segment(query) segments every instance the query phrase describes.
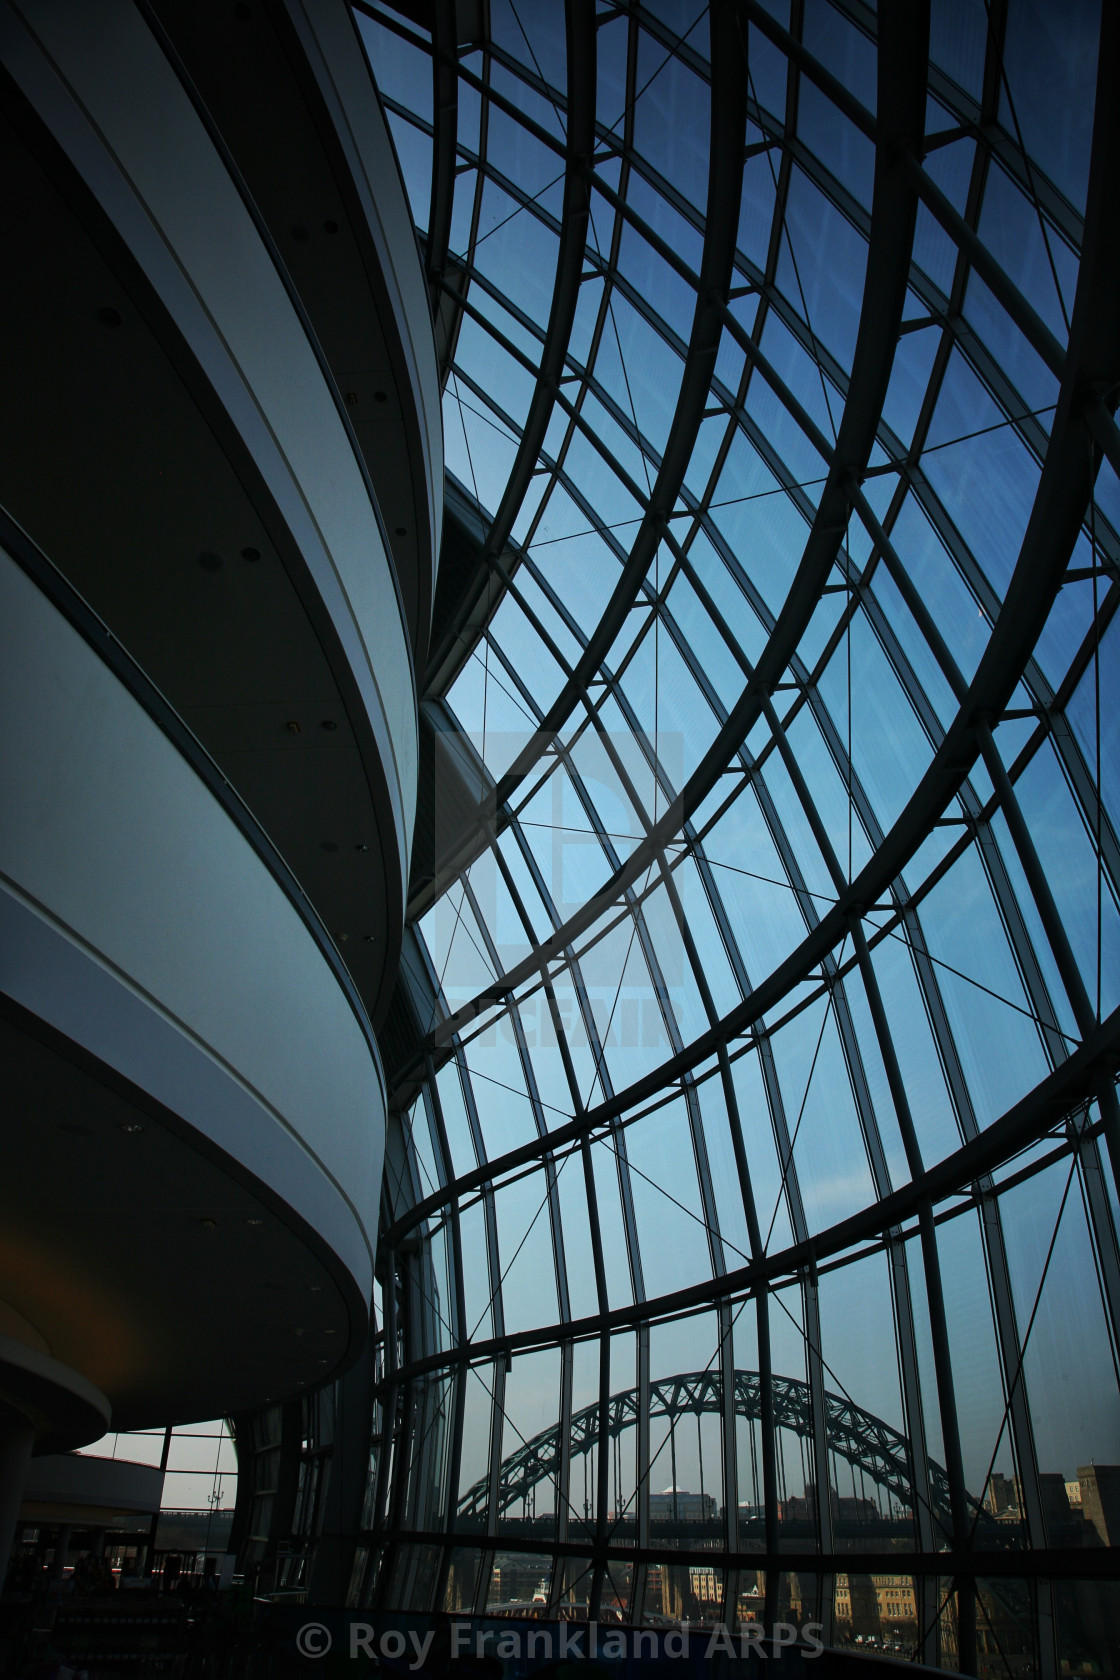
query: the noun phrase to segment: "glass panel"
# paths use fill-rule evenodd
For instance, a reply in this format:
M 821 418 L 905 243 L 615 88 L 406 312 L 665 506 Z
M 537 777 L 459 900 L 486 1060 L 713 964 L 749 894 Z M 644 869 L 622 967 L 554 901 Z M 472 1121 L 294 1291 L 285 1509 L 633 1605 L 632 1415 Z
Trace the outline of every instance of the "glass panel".
M 752 21 L 738 250 L 706 402 L 678 410 L 702 267 L 712 124 L 708 9 L 656 0 L 648 11 L 598 17 L 597 186 L 559 398 L 514 527 L 531 551 L 476 611 L 469 554 L 441 577 L 435 616 L 463 636 L 446 703 L 495 778 L 519 763 L 496 812 L 455 808 L 475 858 L 419 920 L 440 1002 L 419 1028 L 436 1074 L 427 1093 L 404 1081 L 391 1124 L 387 1192 L 399 1227 L 414 1200 L 514 1149 L 531 1158 L 409 1228 L 380 1298 L 397 1320 L 404 1528 L 381 1598 L 427 1604 L 440 1581 L 438 1549 L 408 1539 L 418 1524 L 492 1536 L 492 1554 L 451 1546 L 443 1604 L 452 1611 L 665 1623 L 763 1620 L 819 1621 L 832 1645 L 958 1669 L 975 1639 L 981 1677 L 1109 1674 L 1119 1663 L 1111 1582 L 1035 1576 L 1052 1551 L 1114 1546 L 1120 1440 L 1110 1276 L 1118 1205 L 1097 1111 L 1076 1080 L 1077 1018 L 986 769 L 952 760 L 940 806 L 913 802 L 963 703 L 939 643 L 969 685 L 990 657 L 1011 696 L 995 736 L 1090 1003 L 1104 1021 L 1120 1000 L 1120 914 L 1112 869 L 1120 768 L 1114 581 L 1120 501 L 1110 467 L 1101 467 L 1092 532 L 1061 529 L 1038 500 L 1046 440 L 1062 428 L 1055 377 L 923 204 L 891 370 L 868 460 L 847 462 L 895 551 L 887 564 L 862 520 L 820 531 L 823 592 L 799 573 L 838 437 L 867 284 L 873 145 Z M 933 0 L 923 167 L 1061 344 L 1074 308 L 1095 96 L 1100 0 L 1077 0 L 1059 26 L 1036 0 L 1008 0 L 1000 60 L 982 0 Z M 563 13 L 494 1 L 489 92 L 460 86 L 460 147 L 486 146 L 477 241 L 458 335 L 443 401 L 448 471 L 491 516 L 506 495 L 554 306 L 569 95 Z M 874 7 L 766 7 L 872 113 L 880 76 Z M 429 55 L 366 23 L 376 44 L 415 217 L 428 215 L 432 143 L 399 110 L 431 114 Z M 1014 1550 L 1017 1571 L 966 1584 L 915 1567 L 953 1539 L 949 1468 L 958 1436 L 977 1551 Z M 1033 649 L 998 614 L 1033 518 L 1039 586 L 1068 572 Z M 465 1371 L 459 1488 L 448 1489 L 460 1346 L 524 1332 L 534 1346 Z M 823 944 L 816 930 L 841 897 L 868 937 L 879 999 L 871 999 L 844 920 Z M 707 755 L 762 660 L 768 685 L 719 765 Z M 1011 1114 L 1018 1128 L 982 1173 L 960 1149 Z M 464 156 L 452 236 L 466 249 L 477 173 Z M 933 1237 L 911 1189 L 915 1172 L 937 1171 Z M 439 1016 L 471 999 L 484 1011 L 448 1045 Z M 702 1285 L 706 1304 L 666 1323 L 656 1303 Z M 640 577 L 626 563 L 649 514 L 662 521 Z M 570 684 L 593 637 L 607 650 L 584 680 Z M 1045 1130 L 1028 1120 L 1046 1079 Z M 781 1553 L 766 1552 L 768 1496 Z M 648 843 L 668 811 L 672 839 Z M 552 733 L 537 725 L 562 694 Z M 514 992 L 502 976 L 530 959 Z
M 667 179 L 685 193 L 690 202 L 703 204 L 706 193 L 709 141 L 708 89 L 701 79 L 643 30 L 639 36 L 638 87 L 643 90 L 635 108 L 634 127 L 636 148 Z M 689 39 L 705 46 L 703 25 L 691 32 Z M 692 9 L 697 20 L 704 14 L 701 7 Z
M 495 1193 L 502 1281 L 501 1294 L 506 1332 L 511 1333 L 553 1322 L 558 1318 L 551 1227 L 546 1180 L 542 1172 L 536 1172 L 502 1186 Z
M 1001 123 L 1021 137 L 1029 153 L 1041 159 L 1043 169 L 1080 211 L 1086 191 L 1099 36 L 1100 0 L 1081 0 L 1059 21 L 1041 0 L 1019 0 L 1010 8 L 1004 54 L 1006 81 L 1001 90 Z M 1059 122 L 1055 115 L 1059 109 L 1069 115 Z
M 865 239 L 800 171 L 794 169 L 786 212 L 786 243 L 778 267 L 779 282 L 814 336 L 837 358 L 843 368 L 850 369 L 859 320 L 866 253 Z M 813 263 L 812 253 L 825 248 L 831 253 L 828 264 Z
M 711 1276 L 707 1228 L 691 1157 L 690 1130 L 683 1100 L 674 1101 L 628 1129 L 627 1151 L 647 1295 L 655 1297 Z
M 899 1378 L 899 1365 L 889 1266 L 885 1255 L 875 1255 L 821 1275 L 818 1296 L 821 1331 L 821 1357 L 829 1456 L 829 1482 L 836 1549 L 853 1552 L 895 1550 L 915 1543 L 913 1482 Z M 852 1407 L 859 1419 L 853 1428 Z
M 1038 1542 L 1060 1547 L 1085 1543 L 1081 1525 L 1088 1522 L 1103 1545 L 1117 1544 L 1120 1535 L 1109 1515 L 1117 1473 L 1108 1471 L 1120 1452 L 1120 1420 L 1116 1377 L 1099 1287 L 1085 1286 L 1096 1270 L 1076 1167 L 1063 1161 L 1007 1192 L 999 1200 L 1020 1339 L 1026 1339 L 1021 1380 L 1028 1395 L 1039 1477 L 1043 1527 Z M 1025 1504 L 1021 1488 L 1015 1503 Z
M 503 1397 L 503 1421 L 499 1532 L 523 1540 L 555 1537 L 557 1504 L 559 1499 L 558 1454 L 560 1447 L 557 1435 L 560 1389 L 560 1356 L 557 1348 L 514 1357 L 506 1373 Z

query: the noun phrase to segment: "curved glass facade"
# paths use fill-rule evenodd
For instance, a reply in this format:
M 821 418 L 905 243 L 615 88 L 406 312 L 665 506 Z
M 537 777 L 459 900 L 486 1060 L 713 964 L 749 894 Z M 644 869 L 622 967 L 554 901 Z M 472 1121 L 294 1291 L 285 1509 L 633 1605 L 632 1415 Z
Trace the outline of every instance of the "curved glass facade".
M 629 1620 L 815 1619 L 833 1644 L 859 1639 L 968 1672 L 1053 1675 L 1116 1662 L 1120 1604 L 1106 1549 L 1120 1537 L 1118 1169 L 1120 682 L 1115 612 L 1120 504 L 1117 121 L 1117 15 L 1095 4 L 948 0 L 876 11 L 856 0 L 540 4 L 490 0 L 487 23 L 437 3 L 428 29 L 378 3 L 357 8 L 421 232 L 444 350 L 448 522 L 424 715 L 433 740 L 428 862 L 412 871 L 412 929 L 393 1019 L 395 1097 L 382 1216 L 382 1367 L 355 1599 L 388 1607 L 480 1611 L 538 1600 L 550 1613 Z

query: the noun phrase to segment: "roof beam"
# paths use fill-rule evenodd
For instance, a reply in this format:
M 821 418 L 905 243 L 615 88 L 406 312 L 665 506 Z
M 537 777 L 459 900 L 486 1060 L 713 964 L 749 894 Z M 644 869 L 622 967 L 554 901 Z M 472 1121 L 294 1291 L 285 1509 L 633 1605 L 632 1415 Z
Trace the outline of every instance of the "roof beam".
M 471 622 L 473 643 L 482 629 L 477 617 L 482 604 L 487 621 L 504 593 L 491 590 L 491 561 L 503 553 L 533 474 L 554 409 L 575 314 L 587 242 L 591 196 L 591 159 L 594 148 L 597 37 L 593 0 L 568 0 L 566 11 L 567 53 L 567 120 L 565 184 L 554 291 L 536 383 L 514 462 L 499 505 L 477 557 L 475 572 L 456 607 L 440 644 L 448 653 L 429 670 L 428 690 L 446 687 L 444 668 L 449 657 L 462 659 L 461 631 Z
M 746 121 L 747 80 L 742 60 L 744 50 L 734 4 L 721 0 L 711 10 L 713 79 L 711 103 L 711 141 L 705 241 L 693 324 L 675 413 L 652 495 L 621 577 L 570 678 L 546 713 L 537 736 L 499 781 L 498 803 L 506 802 L 538 758 L 542 742 L 556 735 L 596 672 L 640 590 L 681 487 L 707 401 L 720 335 L 722 314 L 732 281 L 742 182 L 742 152 Z
M 455 0 L 433 0 L 432 32 L 433 86 L 433 165 L 429 217 L 426 267 L 433 308 L 437 308 L 441 295 L 438 288 L 447 263 L 454 194 L 458 117 L 457 9 Z
M 684 792 L 634 851 L 609 885 L 613 895 L 639 876 L 702 800 L 754 723 L 797 647 L 833 565 L 847 525 L 854 485 L 871 457 L 905 305 L 918 197 L 906 160 L 920 149 L 924 119 L 927 54 L 918 7 L 899 23 L 899 40 L 887 48 L 894 75 L 883 79 L 865 290 L 848 394 L 835 449 L 820 436 L 821 455 L 829 462 L 828 477 L 794 582 L 753 676 Z M 690 382 L 687 362 L 680 401 L 650 506 L 616 591 L 573 674 L 542 722 L 542 731 L 553 734 L 574 704 L 573 684 L 581 691 L 600 664 L 639 591 L 662 528 L 654 522 L 655 509 L 673 507 L 707 398 L 707 380 Z M 734 190 L 716 178 L 715 108 L 724 100 L 719 77 L 730 75 L 745 119 L 746 79 L 728 47 L 713 57 L 713 167 L 709 187 L 706 242 L 689 360 L 693 357 L 702 320 L 705 350 L 713 359 L 722 322 L 765 374 L 769 366 L 724 301 L 731 283 L 742 178 L 742 128 L 733 168 Z M 536 738 L 497 785 L 498 805 L 509 798 L 540 749 Z M 577 913 L 547 944 L 558 952 L 598 916 L 597 899 Z M 441 1024 L 435 1037 L 448 1036 L 493 999 L 492 989 Z M 723 287 L 715 288 L 708 248 L 717 240 L 726 263 Z M 500 978 L 502 991 L 510 990 L 536 970 L 530 959 Z M 692 426 L 686 452 L 677 444 L 678 421 L 685 401 Z M 812 421 L 790 400 L 791 410 L 809 437 L 820 437 Z

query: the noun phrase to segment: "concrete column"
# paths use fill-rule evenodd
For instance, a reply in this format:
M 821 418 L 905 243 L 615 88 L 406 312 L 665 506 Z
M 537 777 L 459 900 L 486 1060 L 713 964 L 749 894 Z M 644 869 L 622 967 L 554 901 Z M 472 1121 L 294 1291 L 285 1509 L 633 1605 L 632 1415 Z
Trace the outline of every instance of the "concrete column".
M 0 1407 L 0 1587 L 6 1574 L 35 1433 L 32 1425 L 22 1414 L 8 1407 Z
M 55 1544 L 54 1555 L 51 1572 L 51 1579 L 58 1582 L 62 1579 L 68 1554 L 72 1530 L 68 1523 L 58 1528 Z

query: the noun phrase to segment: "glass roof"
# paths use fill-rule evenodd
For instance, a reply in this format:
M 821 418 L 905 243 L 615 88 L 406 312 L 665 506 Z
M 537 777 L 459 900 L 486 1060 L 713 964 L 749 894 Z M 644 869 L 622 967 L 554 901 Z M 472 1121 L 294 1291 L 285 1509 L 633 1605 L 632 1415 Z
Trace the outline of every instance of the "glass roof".
M 483 1608 L 517 1600 L 530 1573 L 572 1614 L 715 1616 L 804 1604 L 841 1643 L 858 1630 L 840 1554 L 894 1552 L 912 1590 L 900 1644 L 929 1660 L 967 1668 L 988 1636 L 1047 1671 L 1077 1645 L 1080 1613 L 972 1575 L 939 1584 L 932 1553 L 1040 1549 L 1093 1543 L 1067 1490 L 1083 1466 L 1120 1461 L 1115 1172 L 1120 1144 L 1113 1074 L 1120 983 L 1118 797 L 1116 378 L 1102 268 L 1118 248 L 1105 180 L 1111 138 L 1096 101 L 1102 22 L 1099 4 L 949 0 L 877 14 L 858 0 L 631 5 L 490 0 L 487 30 L 460 8 L 356 8 L 407 182 L 446 353 L 444 408 L 449 513 L 474 557 L 460 599 L 449 598 L 424 714 L 460 740 L 458 772 L 437 758 L 433 823 L 455 842 L 415 896 L 383 1228 L 384 1380 L 362 1597 L 403 1608 Z

